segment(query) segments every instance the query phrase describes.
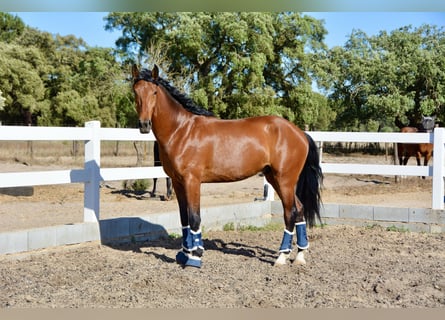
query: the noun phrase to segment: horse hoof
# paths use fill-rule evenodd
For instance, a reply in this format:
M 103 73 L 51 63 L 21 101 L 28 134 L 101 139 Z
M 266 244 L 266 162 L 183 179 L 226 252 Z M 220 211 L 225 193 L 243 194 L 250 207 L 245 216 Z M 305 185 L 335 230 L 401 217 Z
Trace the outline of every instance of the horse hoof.
M 193 256 L 182 251 L 179 251 L 176 256 L 176 261 L 179 265 L 180 264 L 185 267 L 188 266 L 199 268 L 201 268 L 202 264 L 201 258 Z
M 286 264 L 289 259 L 290 253 L 285 253 L 281 252 L 278 257 L 274 264 L 274 266 L 279 266 L 286 265 Z
M 304 252 L 303 251 L 299 251 L 296 256 L 296 258 L 294 262 L 298 265 L 305 265 L 306 263 L 304 256 Z
M 161 201 L 169 201 L 173 199 L 172 196 L 161 195 L 160 198 Z

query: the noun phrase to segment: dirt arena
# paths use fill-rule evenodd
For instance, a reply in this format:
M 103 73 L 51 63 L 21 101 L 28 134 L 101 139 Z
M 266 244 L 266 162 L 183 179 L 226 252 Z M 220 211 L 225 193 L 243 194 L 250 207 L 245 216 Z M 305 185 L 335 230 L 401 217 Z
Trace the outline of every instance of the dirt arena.
M 306 256 L 307 264 L 303 266 L 292 264 L 280 267 L 273 266 L 282 232 L 274 231 L 242 231 L 210 232 L 203 235 L 206 250 L 202 269 L 184 268 L 175 263 L 175 255 L 180 245 L 180 239 L 168 239 L 130 246 L 109 247 L 94 243 L 69 246 L 22 254 L 1 256 L 0 285 L 1 289 L 0 304 L 2 308 L 54 307 L 61 308 L 140 308 L 297 308 L 301 307 L 314 308 L 378 308 L 445 307 L 445 266 L 444 235 L 387 231 L 381 227 L 363 228 L 344 226 L 331 226 L 309 230 L 310 249 Z
M 181 244 L 181 239 L 173 236 L 166 239 L 123 246 L 109 247 L 96 242 L 0 256 L 0 308 L 84 308 L 194 308 L 198 307 L 245 308 L 357 308 L 380 308 L 445 307 L 445 263 L 444 234 L 430 234 L 391 230 L 374 225 L 369 227 L 331 226 L 318 227 L 308 230 L 310 248 L 306 255 L 307 264 L 303 266 L 292 264 L 280 267 L 273 266 L 282 235 L 282 226 L 273 227 L 269 230 L 219 231 L 204 232 L 203 236 L 206 249 L 202 269 L 184 268 L 175 263 L 175 255 Z M 34 187 L 34 195 L 18 197 L 0 194 L 0 231 L 78 222 L 82 221 L 82 185 Z M 431 207 L 431 181 L 412 178 L 396 185 L 394 177 L 326 175 L 322 199 L 326 203 L 383 204 L 387 206 L 408 206 Z M 176 201 L 161 201 L 148 195 L 123 192 L 120 183 L 105 183 L 101 189 L 101 217 L 137 215 L 176 210 Z M 262 178 L 257 176 L 238 183 L 204 185 L 202 189 L 202 206 L 208 206 L 250 201 L 262 195 Z M 15 171 L 16 163 L 3 165 L 4 171 Z M 158 192 L 164 192 L 162 181 Z

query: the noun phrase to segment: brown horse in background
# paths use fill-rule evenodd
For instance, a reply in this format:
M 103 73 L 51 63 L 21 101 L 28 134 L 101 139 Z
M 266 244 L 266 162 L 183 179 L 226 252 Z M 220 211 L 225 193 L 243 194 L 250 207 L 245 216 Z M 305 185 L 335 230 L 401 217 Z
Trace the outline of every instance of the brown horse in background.
M 235 120 L 220 120 L 208 111 L 195 105 L 193 101 L 160 77 L 156 64 L 152 71 L 145 69 L 139 71 L 135 65 L 132 70 L 136 108 L 139 118 L 139 128 L 141 133 L 148 133 L 152 130 L 159 144 L 159 154 L 164 170 L 171 179 L 178 203 L 182 228 L 182 248 L 176 256 L 176 262 L 184 266 L 201 267 L 201 257 L 204 251 L 204 246 L 201 235 L 200 196 L 201 183 L 238 181 L 262 172 L 282 201 L 285 228 L 278 258 L 275 264 L 285 264 L 292 250 L 292 236 L 296 233 L 298 251 L 295 262 L 305 263 L 303 252 L 309 247 L 306 231 L 306 221 L 309 227 L 314 226 L 316 218 L 320 219 L 320 188 L 323 177 L 319 160 L 318 149 L 312 138 L 298 127 L 283 118 L 275 116 L 264 116 Z
M 434 145 L 431 143 L 397 143 L 397 149 L 399 161 L 399 165 L 407 165 L 409 158 L 413 155 L 416 159 L 418 167 L 421 165 L 421 159 L 423 156 L 424 160 L 423 166 L 427 166 L 430 159 L 432 158 Z M 404 133 L 425 132 L 432 132 L 434 128 L 435 124 L 435 117 L 423 117 L 421 124 L 421 129 L 414 127 L 403 127 L 400 131 Z M 426 177 L 421 177 L 424 179 Z

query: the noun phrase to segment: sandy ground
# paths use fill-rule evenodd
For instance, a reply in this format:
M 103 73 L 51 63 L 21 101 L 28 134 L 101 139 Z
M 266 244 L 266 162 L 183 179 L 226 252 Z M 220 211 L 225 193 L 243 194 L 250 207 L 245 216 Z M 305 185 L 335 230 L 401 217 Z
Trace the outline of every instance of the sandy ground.
M 410 307 L 445 307 L 445 263 L 444 234 L 432 234 L 392 231 L 379 227 L 326 226 L 307 230 L 311 246 L 306 256 L 308 265 L 302 266 L 291 264 L 281 267 L 273 267 L 282 234 L 282 229 L 267 231 L 234 231 L 206 232 L 203 236 L 206 250 L 202 269 L 182 268 L 174 261 L 181 239 L 171 238 L 125 246 L 105 246 L 96 242 L 0 256 L 0 308 L 35 307 L 102 307 L 121 308 L 134 307 L 155 308 L 222 307 L 228 308 L 305 307 L 323 308 L 332 307 L 348 308 L 357 307 L 389 308 Z M 33 195 L 26 197 L 0 196 L 0 231 L 78 222 L 82 221 L 83 185 L 64 185 L 35 187 Z M 353 203 L 391 206 L 431 207 L 431 181 L 411 177 L 400 183 L 395 183 L 395 177 L 347 175 L 326 175 L 323 192 L 323 203 Z M 165 192 L 165 181 L 160 181 L 158 195 L 152 199 L 148 193 L 139 195 L 122 190 L 122 182 L 105 183 L 101 189 L 101 217 L 129 216 L 177 210 L 176 201 L 161 201 L 159 196 Z M 202 185 L 202 207 L 250 201 L 263 195 L 263 177 L 257 176 L 237 183 Z M 14 171 L 21 163 L 3 164 L 4 171 Z
M 175 262 L 175 255 L 180 245 L 180 239 L 165 239 L 136 245 L 112 247 L 91 243 L 42 250 L 30 253 L 0 256 L 0 308 L 54 307 L 63 308 L 209 308 L 359 308 L 407 308 L 420 307 L 445 308 L 445 264 L 444 235 L 388 231 L 380 227 L 362 228 L 347 226 L 330 226 L 308 230 L 311 247 L 306 255 L 307 264 L 303 266 L 294 264 L 279 267 L 273 266 L 282 231 L 242 231 L 210 232 L 204 234 L 204 244 L 206 248 L 201 269 L 189 268 L 184 269 Z

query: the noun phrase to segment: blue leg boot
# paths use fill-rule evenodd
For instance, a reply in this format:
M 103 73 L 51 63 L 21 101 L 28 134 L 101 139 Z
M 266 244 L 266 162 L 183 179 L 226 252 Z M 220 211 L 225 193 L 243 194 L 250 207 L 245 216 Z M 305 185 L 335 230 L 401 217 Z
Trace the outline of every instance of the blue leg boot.
M 280 253 L 277 259 L 274 264 L 274 265 L 278 266 L 281 265 L 285 265 L 289 259 L 290 254 L 292 251 L 292 244 L 293 232 L 289 232 L 289 231 L 285 229 L 284 232 L 281 245 L 279 251 Z
M 201 229 L 197 230 L 196 232 L 192 230 L 189 232 L 191 233 L 193 246 L 191 250 L 191 251 L 200 250 L 202 256 L 202 250 L 203 252 L 204 248 L 202 237 Z
M 297 240 L 297 247 L 302 250 L 308 249 L 309 248 L 309 244 L 306 231 L 306 222 L 300 222 L 295 224 L 296 228 Z
M 187 227 L 182 227 L 182 248 L 189 251 L 193 248 L 193 241 L 190 226 L 185 226 Z
M 193 252 L 188 252 L 184 249 L 180 251 L 179 251 L 176 256 L 176 262 L 184 266 L 190 266 L 200 268 L 202 265 L 202 261 L 200 257 L 194 255 Z
M 201 235 L 201 231 L 193 232 L 188 225 L 187 227 L 182 228 L 183 241 L 182 242 L 182 250 L 177 253 L 176 258 L 177 263 L 186 266 L 191 266 L 200 268 L 202 264 L 201 257 L 203 249 L 203 244 Z
M 279 251 L 281 253 L 290 253 L 292 250 L 292 246 L 293 232 L 289 232 L 289 231 L 285 229 L 284 232 L 281 245 Z

